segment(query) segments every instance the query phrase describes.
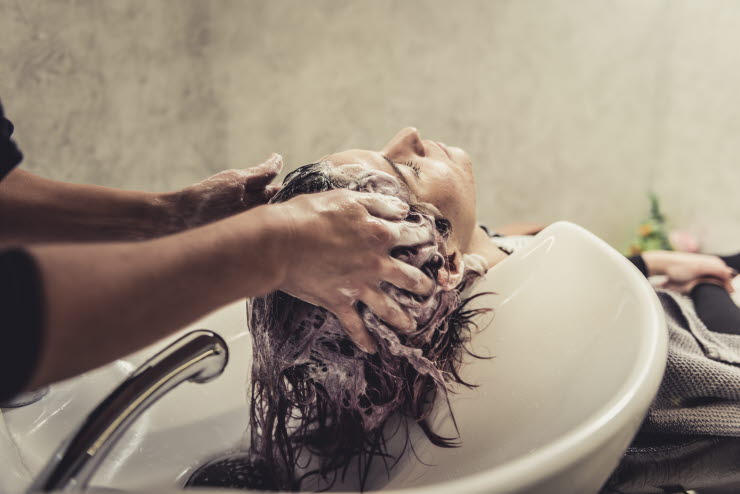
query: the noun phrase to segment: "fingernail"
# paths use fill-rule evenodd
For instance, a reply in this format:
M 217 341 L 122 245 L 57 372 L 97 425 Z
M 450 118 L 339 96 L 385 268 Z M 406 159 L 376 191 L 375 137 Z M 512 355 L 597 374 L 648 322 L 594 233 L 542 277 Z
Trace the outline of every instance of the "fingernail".
M 416 321 L 412 318 L 406 315 L 404 318 L 406 321 L 404 325 L 405 327 L 405 331 L 408 332 L 412 332 L 416 331 L 417 327 L 417 325 Z
M 395 205 L 395 206 L 404 217 L 407 215 L 410 210 L 409 205 L 401 201 L 398 201 Z
M 363 343 L 362 344 L 358 343 L 357 346 L 364 352 L 370 354 L 375 354 L 376 350 L 375 345 L 369 346 L 367 344 Z
M 395 196 L 380 193 L 383 198 L 384 199 L 394 204 L 399 207 L 408 207 L 408 204 L 397 197 Z
M 435 286 L 434 282 L 430 279 L 432 278 L 425 277 L 424 282 L 423 280 L 420 284 L 420 288 L 424 289 L 424 293 L 423 295 L 428 297 L 434 294 Z

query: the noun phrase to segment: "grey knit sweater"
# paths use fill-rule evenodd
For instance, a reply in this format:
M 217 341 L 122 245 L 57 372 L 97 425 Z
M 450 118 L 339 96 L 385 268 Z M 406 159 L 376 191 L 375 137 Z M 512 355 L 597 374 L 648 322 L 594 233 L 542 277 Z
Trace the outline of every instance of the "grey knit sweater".
M 676 292 L 656 289 L 665 313 L 669 337 L 667 366 L 659 390 L 650 407 L 641 431 L 682 434 L 697 434 L 740 437 L 740 364 L 740 335 L 711 332 L 696 314 L 693 303 L 689 297 Z

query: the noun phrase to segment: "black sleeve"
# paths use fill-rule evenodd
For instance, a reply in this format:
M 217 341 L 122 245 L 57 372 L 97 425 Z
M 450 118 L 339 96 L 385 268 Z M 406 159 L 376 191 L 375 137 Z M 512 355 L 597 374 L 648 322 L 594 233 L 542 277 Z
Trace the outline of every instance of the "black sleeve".
M 631 261 L 642 273 L 646 277 L 648 277 L 648 272 L 647 267 L 641 255 L 634 256 L 630 256 L 626 258 Z
M 14 168 L 21 162 L 23 158 L 22 154 L 17 147 L 15 143 L 11 138 L 14 128 L 12 123 L 5 118 L 1 102 L 0 105 L 0 181 Z
M 731 296 L 724 287 L 708 283 L 699 283 L 688 293 L 694 304 L 695 310 L 700 319 L 704 322 L 708 329 L 715 332 L 740 335 L 740 308 L 734 301 Z
M 27 384 L 36 368 L 40 354 L 44 314 L 40 273 L 34 258 L 26 251 L 20 248 L 0 251 L 0 401 L 5 401 L 21 391 Z

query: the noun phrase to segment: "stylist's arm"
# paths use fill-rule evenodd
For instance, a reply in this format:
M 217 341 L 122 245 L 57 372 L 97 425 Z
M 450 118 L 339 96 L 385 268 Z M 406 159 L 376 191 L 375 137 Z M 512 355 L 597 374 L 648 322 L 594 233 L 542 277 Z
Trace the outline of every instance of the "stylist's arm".
M 29 389 L 94 368 L 149 344 L 217 308 L 235 300 L 281 290 L 326 308 L 337 314 L 358 346 L 371 351 L 374 343 L 361 324 L 353 303 L 365 301 L 375 312 L 403 328 L 410 324 L 394 303 L 377 288 L 382 279 L 418 294 L 429 293 L 432 282 L 416 269 L 394 260 L 387 253 L 398 239 L 391 221 L 405 218 L 409 206 L 391 197 L 374 194 L 340 190 L 300 196 L 284 203 L 262 206 L 211 224 L 166 237 L 141 242 L 34 245 L 26 247 L 38 268 L 43 293 L 42 350 Z

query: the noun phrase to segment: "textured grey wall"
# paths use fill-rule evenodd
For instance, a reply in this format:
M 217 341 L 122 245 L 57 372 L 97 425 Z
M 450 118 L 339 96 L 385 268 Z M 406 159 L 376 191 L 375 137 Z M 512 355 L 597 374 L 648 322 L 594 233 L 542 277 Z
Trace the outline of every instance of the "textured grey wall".
M 377 148 L 400 127 L 414 124 L 424 135 L 466 148 L 476 162 L 481 219 L 493 225 L 518 220 L 574 220 L 621 247 L 648 208 L 646 191 L 655 188 L 675 226 L 705 228 L 708 249 L 730 250 L 740 246 L 740 165 L 740 106 L 737 95 L 740 77 L 740 3 L 733 1 L 558 0 L 478 1 L 223 1 L 2 1 L 0 5 L 0 95 L 17 126 L 17 138 L 27 155 L 27 169 L 55 178 L 148 190 L 168 190 L 194 182 L 220 169 L 254 164 L 274 150 L 283 154 L 290 169 L 334 151 L 350 147 Z

